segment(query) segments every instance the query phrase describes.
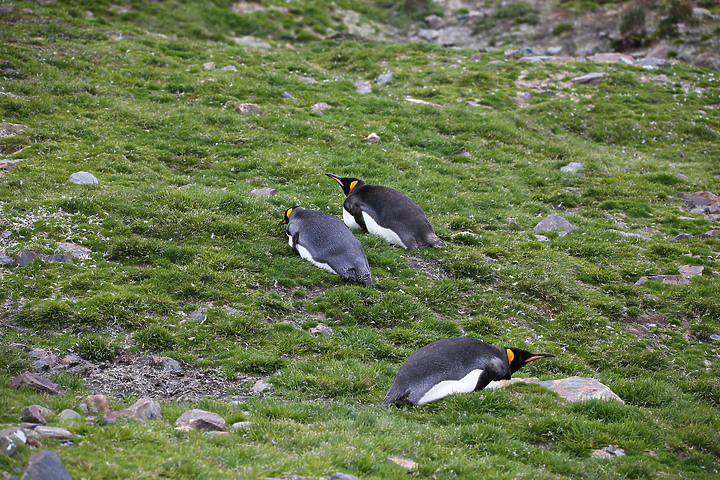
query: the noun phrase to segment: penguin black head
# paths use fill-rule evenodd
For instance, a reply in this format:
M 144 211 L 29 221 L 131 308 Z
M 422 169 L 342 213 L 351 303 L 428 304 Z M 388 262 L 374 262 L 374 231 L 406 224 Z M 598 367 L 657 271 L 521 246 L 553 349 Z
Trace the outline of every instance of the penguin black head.
M 511 373 L 514 373 L 531 361 L 548 357 L 556 357 L 552 354 L 546 353 L 533 353 L 514 347 L 505 348 Z
M 285 211 L 283 220 L 279 223 L 282 224 L 286 224 L 289 222 L 290 218 L 291 215 L 294 209 L 298 207 L 299 206 L 294 206 L 289 208 Z
M 365 184 L 365 182 L 357 178 L 341 177 L 334 175 L 335 174 L 326 173 L 326 175 L 338 182 L 346 196 L 350 194 L 354 188 Z

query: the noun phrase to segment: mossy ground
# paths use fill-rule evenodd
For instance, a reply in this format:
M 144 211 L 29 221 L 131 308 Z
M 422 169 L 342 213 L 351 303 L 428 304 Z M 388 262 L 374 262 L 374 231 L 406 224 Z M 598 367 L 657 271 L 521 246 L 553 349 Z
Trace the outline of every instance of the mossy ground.
M 685 212 L 676 192 L 704 190 L 719 193 L 720 95 L 717 73 L 678 64 L 654 72 L 620 64 L 488 62 L 504 55 L 486 53 L 481 63 L 468 60 L 472 52 L 421 44 L 397 45 L 316 40 L 270 51 L 236 46 L 227 36 L 252 33 L 283 41 L 302 39 L 300 18 L 324 33 L 334 30 L 327 7 L 295 11 L 268 32 L 227 11 L 227 1 L 201 9 L 191 2 L 130 3 L 122 13 L 108 4 L 76 1 L 44 5 L 17 1 L 18 11 L 0 17 L 0 48 L 3 70 L 0 121 L 26 126 L 21 134 L 0 140 L 2 157 L 25 160 L 0 178 L 0 212 L 7 256 L 29 249 L 56 254 L 59 242 L 73 242 L 91 249 L 90 258 L 70 265 L 37 261 L 23 268 L 1 268 L 0 423 L 17 425 L 22 407 L 39 402 L 57 411 L 74 407 L 86 388 L 79 377 L 55 377 L 69 392 L 59 399 L 9 388 L 10 380 L 27 367 L 30 347 L 79 353 L 92 360 L 108 359 L 115 347 L 176 358 L 190 365 L 220 367 L 230 379 L 240 374 L 270 378 L 272 393 L 236 404 L 208 400 L 191 406 L 220 412 L 230 423 L 248 419 L 254 424 L 220 439 L 172 429 L 172 421 L 191 405 L 163 404 L 166 423 L 109 425 L 63 424 L 79 436 L 71 449 L 46 441 L 59 454 L 74 479 L 92 472 L 92 478 L 259 478 L 289 474 L 317 477 L 341 471 L 366 479 L 406 478 L 407 473 L 384 458 L 399 455 L 416 460 L 418 478 L 717 478 L 720 461 L 720 358 L 710 335 L 720 333 L 719 238 L 671 239 L 679 233 L 699 234 L 718 227 L 699 214 Z M 288 246 L 280 221 L 285 208 L 297 204 L 340 216 L 343 194 L 326 171 L 404 190 L 424 208 L 448 248 L 408 252 L 361 233 L 377 289 L 353 286 L 299 258 Z M 557 357 L 530 365 L 519 374 L 547 379 L 576 375 L 598 378 L 622 397 L 626 405 L 593 401 L 571 405 L 535 384 L 454 397 L 422 407 L 400 409 L 379 407 L 396 370 L 412 350 L 439 338 L 466 334 L 496 344 L 553 352 Z M 547 243 L 536 240 L 532 226 L 557 210 L 579 228 L 565 237 L 549 232 Z M 633 283 L 643 275 L 674 274 L 683 264 L 706 267 L 688 286 Z M 0 457 L 2 475 L 18 475 L 33 450 L 23 447 L 15 458 Z M 392 70 L 395 79 L 365 95 L 356 94 L 354 84 Z M 622 446 L 628 456 L 610 461 L 589 458 L 590 451 L 611 444 Z M 600 86 L 575 85 L 568 80 L 596 70 L 607 74 Z M 74 185 L 67 178 L 79 169 L 96 175 L 99 185 Z M 242 115 L 230 103 L 258 103 L 264 114 Z M 309 330 L 320 321 L 335 329 L 333 336 L 313 336 Z M 512 100 L 520 90 L 532 92 L 530 105 L 520 108 Z M 586 166 L 581 173 L 561 173 L 558 168 L 574 160 Z M 251 189 L 276 187 L 276 197 L 254 197 Z M 204 322 L 185 316 L 199 307 L 209 308 Z M 318 101 L 332 105 L 321 116 L 310 111 Z M 444 105 L 444 109 L 406 101 L 406 96 Z M 238 71 L 205 70 L 209 61 Z M 363 141 L 373 131 L 382 138 L 376 146 Z M 115 409 L 132 404 L 135 399 L 116 399 Z M 614 230 L 644 234 L 625 238 Z

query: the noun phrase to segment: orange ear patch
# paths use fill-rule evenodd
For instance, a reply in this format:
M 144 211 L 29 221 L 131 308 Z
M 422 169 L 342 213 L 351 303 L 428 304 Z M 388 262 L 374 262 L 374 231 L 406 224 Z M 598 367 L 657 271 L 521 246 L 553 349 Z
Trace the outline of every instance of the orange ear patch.
M 351 191 L 355 188 L 358 183 L 358 181 L 356 180 L 350 183 L 349 191 Z
M 506 353 L 508 358 L 508 363 L 511 365 L 514 359 L 514 354 L 511 349 L 506 349 Z

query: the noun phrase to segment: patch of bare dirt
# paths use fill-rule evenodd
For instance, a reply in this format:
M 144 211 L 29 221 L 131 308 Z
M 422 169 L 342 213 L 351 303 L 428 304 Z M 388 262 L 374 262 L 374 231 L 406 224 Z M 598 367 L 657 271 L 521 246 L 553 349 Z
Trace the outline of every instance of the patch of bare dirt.
M 411 269 L 424 272 L 429 277 L 435 280 L 446 278 L 449 276 L 441 269 L 439 262 L 409 255 L 405 256 L 406 262 Z
M 34 350 L 32 353 L 36 360 L 33 365 L 38 372 L 48 376 L 62 372 L 74 375 L 81 379 L 91 394 L 103 394 L 109 397 L 121 399 L 139 397 L 147 397 L 157 400 L 169 400 L 181 403 L 196 401 L 205 398 L 225 400 L 246 398 L 240 392 L 247 392 L 258 379 L 250 376 L 242 376 L 230 381 L 220 368 L 195 368 L 175 361 L 169 365 L 154 357 L 135 354 L 123 350 L 113 361 L 103 362 L 95 362 L 83 359 L 76 355 L 71 354 L 58 361 L 50 351 L 43 357 L 43 351 Z

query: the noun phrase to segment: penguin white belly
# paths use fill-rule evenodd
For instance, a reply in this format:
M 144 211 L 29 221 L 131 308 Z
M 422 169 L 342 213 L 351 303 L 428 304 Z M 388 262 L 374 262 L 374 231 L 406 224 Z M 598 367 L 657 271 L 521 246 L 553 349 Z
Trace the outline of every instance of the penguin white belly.
M 363 228 L 355 221 L 353 215 L 343 208 L 343 220 L 346 225 L 347 226 L 351 229 L 359 229 Z
M 387 228 L 382 227 L 375 222 L 375 220 L 366 213 L 364 211 L 362 214 L 368 232 L 374 234 L 378 235 L 382 237 L 392 244 L 399 246 L 402 248 L 407 248 L 406 246 L 395 232 Z
M 419 405 L 425 404 L 445 397 L 451 394 L 458 393 L 469 393 L 474 391 L 479 378 L 484 370 L 476 369 L 471 371 L 461 379 L 457 380 L 448 380 L 440 382 L 427 391 L 417 403 Z
M 307 260 L 317 267 L 325 270 L 333 274 L 337 274 L 328 264 L 316 261 L 312 257 L 308 250 L 304 246 L 297 244 L 296 248 L 301 257 L 302 258 Z M 292 237 L 288 236 L 288 242 L 291 247 L 293 247 Z

